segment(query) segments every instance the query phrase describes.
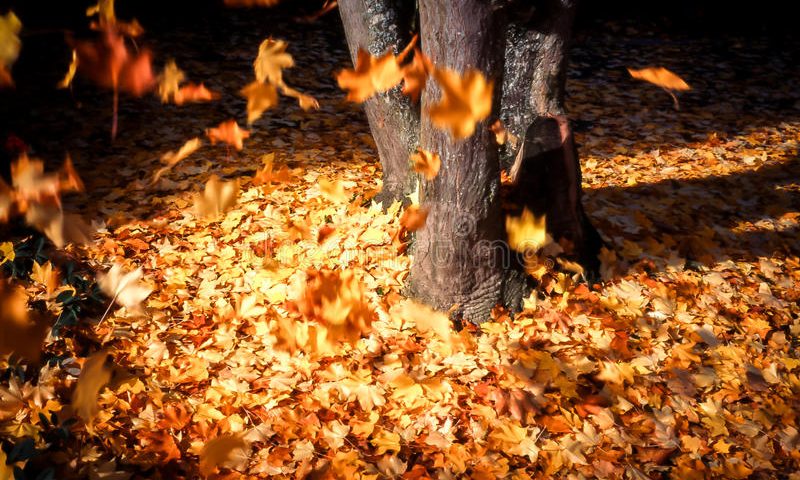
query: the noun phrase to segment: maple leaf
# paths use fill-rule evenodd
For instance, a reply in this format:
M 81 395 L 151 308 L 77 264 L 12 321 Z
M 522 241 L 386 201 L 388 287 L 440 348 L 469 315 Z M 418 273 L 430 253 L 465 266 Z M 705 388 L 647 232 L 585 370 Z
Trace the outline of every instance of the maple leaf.
M 394 55 L 389 49 L 383 56 L 376 58 L 365 50 L 359 48 L 357 55 L 355 70 L 342 70 L 335 76 L 339 87 L 348 91 L 347 100 L 358 103 L 362 102 L 376 93 L 384 92 L 399 84 L 403 77 L 403 73 L 400 67 L 401 57 Z
M 93 354 L 86 359 L 81 370 L 75 389 L 72 396 L 72 405 L 75 412 L 83 419 L 88 422 L 92 420 L 99 410 L 98 403 L 98 397 L 101 391 L 110 381 L 113 370 L 111 362 L 111 357 L 106 351 L 100 351 Z
M 268 81 L 276 85 L 283 85 L 282 72 L 283 68 L 290 68 L 294 66 L 294 61 L 291 55 L 285 51 L 288 46 L 286 41 L 269 38 L 260 43 L 258 55 L 254 63 L 254 70 L 257 81 L 263 83 Z
M 203 83 L 197 84 L 190 83 L 183 86 L 174 94 L 174 100 L 176 105 L 181 105 L 190 102 L 196 102 L 211 101 L 219 98 L 219 94 L 211 91 L 205 87 Z
M 58 270 L 54 268 L 51 262 L 47 261 L 44 265 L 40 265 L 37 261 L 34 260 L 32 270 L 30 277 L 32 280 L 44 286 L 48 294 L 50 294 L 55 290 L 59 283 Z
M 412 163 L 414 171 L 423 174 L 427 180 L 431 180 L 437 176 L 441 166 L 441 161 L 440 156 L 436 153 L 430 152 L 419 147 L 416 153 L 411 154 L 410 159 Z
M 112 298 L 112 300 L 129 310 L 139 310 L 143 301 L 149 296 L 153 289 L 145 286 L 139 283 L 143 276 L 141 267 L 131 272 L 124 274 L 123 267 L 119 264 L 114 264 L 107 273 L 99 273 L 97 276 L 98 280 L 98 284 L 103 292 Z
M 317 271 L 312 270 L 307 273 L 307 286 L 302 296 L 297 303 L 301 313 L 311 320 L 315 320 L 326 326 L 333 341 L 341 339 L 351 344 L 355 343 L 363 334 L 369 331 L 374 314 L 365 295 L 364 288 L 360 285 L 353 272 L 349 270 L 340 271 L 323 270 Z
M 213 145 L 217 142 L 227 143 L 239 150 L 243 150 L 243 140 L 250 136 L 250 132 L 240 128 L 235 120 L 229 120 L 216 127 L 207 129 L 206 134 Z
M 47 333 L 48 326 L 42 317 L 29 310 L 27 305 L 28 297 L 24 289 L 20 287 L 12 288 L 4 279 L 0 279 L 0 355 L 5 355 L 13 352 L 22 357 L 34 362 L 38 361 L 40 357 L 42 344 Z
M 199 455 L 200 459 L 199 466 L 201 473 L 206 476 L 212 475 L 218 468 L 229 466 L 246 464 L 249 446 L 241 435 L 227 434 L 212 439 L 205 443 Z
M 376 447 L 376 454 L 381 455 L 388 452 L 398 452 L 402 449 L 400 442 L 400 435 L 394 432 L 391 432 L 385 429 L 380 429 L 376 435 L 375 433 L 370 441 L 371 444 Z
M 344 203 L 348 201 L 348 197 L 341 182 L 338 180 L 331 181 L 321 177 L 318 182 L 321 193 L 330 201 L 336 203 Z
M 239 93 L 247 99 L 247 112 L 248 116 L 247 121 L 249 125 L 262 116 L 264 112 L 274 107 L 278 104 L 278 95 L 276 87 L 269 83 L 265 83 L 254 81 L 243 88 Z
M 288 86 L 283 82 L 280 86 L 281 92 L 285 95 L 297 99 L 299 105 L 304 111 L 313 110 L 319 109 L 319 102 L 313 97 L 309 95 L 300 92 Z
M 34 203 L 28 207 L 25 213 L 25 221 L 31 226 L 45 234 L 53 243 L 56 247 L 61 248 L 67 243 L 88 244 L 95 230 L 78 215 L 72 214 L 66 214 L 57 206 Z
M 106 29 L 100 32 L 100 39 L 75 42 L 74 48 L 77 58 L 78 71 L 94 82 L 103 87 L 130 93 L 136 96 L 141 96 L 155 86 L 156 80 L 152 70 L 151 59 L 151 52 L 144 50 L 136 54 L 130 53 L 122 37 L 114 29 Z
M 474 133 L 476 123 L 484 119 L 491 113 L 493 82 L 488 82 L 482 73 L 476 70 L 468 70 L 463 76 L 449 69 L 434 68 L 432 75 L 442 89 L 442 97 L 440 102 L 430 107 L 427 112 L 434 126 L 448 130 L 455 139 L 465 139 Z
M 10 74 L 10 68 L 18 57 L 21 46 L 21 42 L 18 35 L 22 27 L 20 20 L 12 10 L 0 17 L 0 88 L 8 86 L 13 86 L 13 81 Z
M 520 217 L 506 217 L 506 228 L 508 235 L 508 242 L 510 247 L 515 250 L 522 253 L 530 251 L 535 251 L 549 243 L 549 237 L 546 232 L 546 224 L 544 215 L 536 219 L 532 213 L 526 207 Z
M 212 175 L 206 183 L 204 193 L 196 195 L 195 200 L 195 209 L 197 214 L 202 217 L 215 217 L 227 211 L 235 205 L 239 194 L 240 188 L 238 179 L 233 181 L 223 182 L 216 175 Z
M 428 215 L 428 210 L 424 208 L 415 205 L 411 205 L 405 209 L 400 219 L 401 226 L 411 233 L 418 230 L 424 226 Z
M 422 91 L 426 85 L 428 77 L 433 69 L 432 63 L 428 57 L 422 53 L 419 49 L 415 48 L 412 62 L 406 65 L 402 69 L 402 73 L 404 85 L 402 91 L 405 94 L 410 96 L 414 102 L 418 101 Z

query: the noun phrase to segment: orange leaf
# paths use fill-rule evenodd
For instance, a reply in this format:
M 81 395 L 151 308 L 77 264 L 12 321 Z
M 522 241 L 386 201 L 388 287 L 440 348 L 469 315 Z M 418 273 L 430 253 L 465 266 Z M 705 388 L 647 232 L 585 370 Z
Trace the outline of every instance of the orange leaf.
M 215 100 L 219 95 L 207 89 L 203 83 L 197 84 L 189 83 L 178 90 L 174 95 L 175 104 L 180 105 L 189 102 L 198 102 Z
M 437 153 L 433 153 L 423 149 L 419 148 L 418 152 L 411 154 L 410 158 L 413 164 L 413 170 L 424 175 L 427 180 L 431 180 L 436 177 L 440 169 L 441 163 L 440 157 Z
M 455 139 L 463 139 L 472 135 L 475 130 L 475 124 L 488 116 L 491 111 L 492 102 L 493 82 L 488 82 L 482 73 L 476 70 L 469 70 L 462 76 L 452 70 L 435 68 L 432 74 L 441 87 L 443 93 L 441 101 L 428 109 L 428 114 L 434 126 L 448 130 Z
M 336 76 L 338 85 L 345 90 L 349 90 L 347 100 L 360 103 L 376 93 L 384 92 L 399 84 L 403 77 L 403 72 L 400 66 L 403 57 L 407 54 L 408 48 L 398 56 L 393 55 L 389 49 L 382 57 L 376 58 L 360 47 L 357 56 L 356 66 L 354 70 L 342 70 Z M 412 40 L 411 46 L 415 40 Z
M 250 132 L 240 128 L 235 120 L 230 120 L 220 124 L 218 127 L 207 129 L 206 133 L 212 144 L 219 142 L 226 143 L 234 147 L 238 150 L 243 150 L 243 140 L 250 136 Z
M 627 70 L 633 78 L 645 81 L 669 90 L 684 91 L 692 89 L 680 76 L 663 67 L 649 67 L 637 70 L 629 68 Z
M 411 97 L 414 102 L 418 101 L 419 97 L 427 82 L 427 79 L 433 69 L 433 66 L 429 58 L 422 53 L 419 49 L 415 49 L 413 58 L 411 63 L 403 67 L 402 72 L 404 84 L 402 92 Z
M 407 230 L 411 232 L 418 230 L 424 226 L 427 218 L 428 210 L 414 205 L 409 205 L 404 212 L 400 219 L 400 224 Z

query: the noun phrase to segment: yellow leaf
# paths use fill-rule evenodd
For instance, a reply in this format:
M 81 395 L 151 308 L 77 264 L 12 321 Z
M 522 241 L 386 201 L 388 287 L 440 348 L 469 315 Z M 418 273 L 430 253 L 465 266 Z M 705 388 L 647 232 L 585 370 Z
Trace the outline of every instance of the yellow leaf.
M 476 70 L 469 70 L 462 76 L 452 70 L 435 68 L 432 75 L 442 89 L 442 97 L 440 102 L 430 107 L 427 113 L 435 127 L 448 130 L 454 139 L 465 139 L 474 133 L 476 123 L 484 119 L 491 113 L 493 82 L 488 82 L 482 73 Z
M 4 281 L 0 279 L 0 355 L 13 353 L 32 361 L 38 361 L 41 353 L 41 347 L 47 333 L 48 327 L 47 323 L 36 314 L 32 315 L 27 306 L 28 296 L 21 287 L 13 288 Z
M 348 201 L 348 197 L 341 182 L 338 180 L 331 181 L 321 177 L 318 182 L 320 190 L 327 199 L 335 203 L 344 203 Z
M 15 255 L 14 247 L 12 242 L 4 242 L 0 244 L 0 255 L 2 255 L 2 258 L 0 258 L 0 265 L 1 265 L 9 261 L 14 261 Z
M 524 253 L 528 251 L 535 251 L 549 243 L 549 239 L 546 233 L 546 223 L 544 215 L 538 218 L 534 217 L 533 213 L 526 208 L 520 217 L 506 217 L 506 228 L 508 235 L 508 243 L 511 248 L 519 252 Z
M 247 100 L 247 104 L 248 124 L 252 124 L 256 120 L 262 116 L 264 112 L 272 108 L 278 104 L 278 97 L 277 90 L 274 85 L 267 83 L 262 83 L 255 80 L 243 88 L 240 92 Z
M 158 78 L 158 93 L 163 103 L 167 103 L 179 91 L 180 85 L 185 79 L 185 74 L 182 70 L 178 68 L 174 60 L 170 60 L 165 66 L 163 71 Z
M 162 155 L 160 161 L 166 165 L 160 169 L 155 173 L 151 182 L 153 184 L 157 182 L 163 174 L 167 172 L 179 162 L 186 158 L 199 149 L 202 145 L 202 140 L 196 137 L 184 143 L 178 151 L 170 151 Z
M 392 396 L 394 398 L 410 408 L 416 406 L 424 399 L 422 386 L 418 384 L 409 376 L 405 374 L 401 374 L 389 383 L 394 389 Z
M 236 464 L 241 465 L 246 462 L 248 453 L 248 444 L 240 435 L 228 434 L 219 436 L 207 442 L 203 447 L 199 455 L 200 459 L 199 464 L 200 472 L 206 476 L 211 476 L 219 467 L 232 467 Z
M 67 88 L 71 85 L 75 75 L 77 71 L 78 64 L 78 60 L 77 51 L 73 48 L 71 61 L 67 72 L 62 80 L 57 84 L 57 88 L 63 89 Z
M 419 147 L 418 152 L 411 154 L 410 159 L 411 159 L 414 171 L 423 174 L 427 180 L 431 180 L 436 177 L 440 169 L 441 163 L 440 156 L 436 153 L 430 152 L 420 148 Z
M 141 304 L 153 290 L 141 284 L 140 281 L 143 275 L 142 269 L 139 268 L 124 275 L 121 264 L 114 264 L 106 274 L 100 273 L 97 275 L 98 283 L 102 291 L 112 298 L 115 302 L 129 310 L 137 310 L 141 308 Z
M 52 263 L 49 261 L 42 265 L 34 260 L 31 275 L 31 279 L 45 287 L 48 294 L 52 293 L 58 285 L 59 282 L 57 269 L 54 269 Z
M 450 320 L 448 316 L 427 306 L 411 300 L 404 300 L 392 307 L 390 313 L 407 322 L 413 323 L 421 334 L 432 332 L 445 341 L 450 341 L 453 333 Z
M 98 404 L 98 397 L 101 391 L 111 379 L 112 369 L 110 362 L 110 356 L 107 352 L 101 351 L 93 354 L 87 358 L 83 366 L 74 392 L 72 398 L 72 405 L 76 413 L 87 422 L 90 422 L 99 409 Z
M 239 180 L 235 180 L 227 182 L 220 181 L 219 177 L 212 175 L 206 183 L 203 193 L 195 195 L 195 209 L 198 216 L 205 217 L 215 217 L 225 212 L 231 208 L 236 204 L 240 189 Z
M 268 81 L 274 84 L 279 85 L 283 83 L 282 76 L 282 69 L 294 67 L 294 61 L 291 55 L 285 52 L 288 45 L 285 41 L 269 38 L 260 43 L 258 55 L 254 63 L 254 70 L 257 81 L 263 83 Z
M 319 109 L 319 102 L 313 97 L 309 95 L 300 92 L 288 86 L 284 83 L 281 83 L 279 86 L 283 94 L 290 97 L 297 99 L 299 105 L 304 111 L 313 110 Z
M 374 435 L 370 443 L 377 448 L 375 454 L 381 455 L 391 451 L 398 452 L 401 450 L 400 437 L 398 434 L 381 428 L 378 433 Z
M 0 74 L 0 88 L 13 85 L 10 74 L 10 67 L 17 60 L 21 46 L 21 42 L 18 35 L 22 27 L 20 20 L 13 11 L 9 11 L 4 15 L 0 17 L 0 69 L 7 74 L 5 75 Z

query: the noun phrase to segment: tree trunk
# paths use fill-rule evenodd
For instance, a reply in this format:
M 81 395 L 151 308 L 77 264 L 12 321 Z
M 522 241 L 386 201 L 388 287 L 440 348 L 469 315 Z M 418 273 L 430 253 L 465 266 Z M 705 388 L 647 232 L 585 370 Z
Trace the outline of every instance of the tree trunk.
M 415 177 L 409 169 L 409 155 L 416 149 L 419 139 L 419 109 L 396 87 L 388 92 L 376 95 L 366 101 L 364 107 L 381 162 L 383 186 L 375 200 L 383 203 L 385 209 L 395 200 L 406 201 L 404 195 L 412 191 Z M 413 2 L 398 0 L 339 0 L 339 7 L 352 60 L 355 64 L 359 47 L 366 49 L 375 56 L 380 56 L 390 49 L 396 54 L 408 43 L 415 14 Z
M 519 211 L 526 207 L 538 215 L 546 214 L 548 232 L 566 248 L 567 256 L 579 261 L 592 278 L 599 267 L 598 254 L 602 241 L 583 210 L 581 202 L 582 193 L 580 165 L 570 126 L 566 118 L 565 95 L 567 56 L 576 4 L 576 0 L 542 0 L 533 8 L 524 1 L 512 7 L 506 42 L 506 62 L 504 74 L 501 117 L 506 127 L 519 141 L 503 150 L 503 164 L 507 166 L 516 187 L 511 197 Z
M 440 154 L 442 165 L 438 175 L 431 181 L 423 181 L 421 187 L 421 204 L 429 209 L 426 225 L 416 233 L 410 277 L 410 290 L 415 297 L 438 309 L 451 312 L 470 321 L 485 321 L 493 307 L 501 301 L 505 276 L 504 228 L 499 195 L 499 169 L 498 156 L 485 121 L 478 124 L 474 136 L 455 142 L 448 133 L 434 127 L 425 111 L 442 96 L 438 87 L 432 81 L 425 90 L 422 100 L 422 120 L 420 140 L 422 148 Z M 503 38 L 496 34 L 502 26 L 490 2 L 482 0 L 420 0 L 419 6 L 422 47 L 434 64 L 463 72 L 469 68 L 478 69 L 498 86 L 503 66 Z M 494 106 L 498 104 L 499 95 L 496 88 Z

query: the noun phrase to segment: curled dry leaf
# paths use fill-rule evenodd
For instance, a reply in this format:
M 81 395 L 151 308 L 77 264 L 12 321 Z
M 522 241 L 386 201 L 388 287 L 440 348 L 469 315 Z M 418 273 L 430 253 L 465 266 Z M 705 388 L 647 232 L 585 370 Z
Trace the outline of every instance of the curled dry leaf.
M 197 215 L 203 217 L 215 217 L 225 212 L 234 206 L 237 200 L 240 188 L 238 179 L 233 181 L 225 182 L 221 181 L 216 175 L 212 175 L 206 183 L 203 194 L 198 194 L 195 199 L 195 207 Z
M 104 351 L 96 352 L 86 359 L 84 363 L 76 386 L 72 396 L 72 405 L 76 414 L 89 423 L 99 410 L 98 403 L 98 397 L 103 388 L 108 384 L 111 379 L 113 368 L 110 355 Z
M 0 279 L 0 355 L 14 353 L 32 362 L 36 362 L 40 359 L 42 344 L 45 339 L 49 326 L 41 316 L 29 310 L 27 305 L 28 297 L 23 287 L 12 287 L 4 279 Z
M 21 46 L 21 41 L 18 35 L 22 27 L 20 20 L 13 11 L 9 11 L 4 15 L 0 16 L 0 88 L 9 86 L 13 86 L 13 81 L 10 73 L 11 67 L 18 57 Z
M 206 476 L 214 474 L 219 467 L 241 468 L 246 464 L 248 453 L 248 444 L 241 435 L 229 434 L 219 436 L 205 443 L 199 455 L 200 459 L 199 467 L 202 474 Z
M 291 55 L 285 51 L 288 46 L 286 41 L 269 38 L 260 43 L 259 52 L 254 63 L 254 70 L 257 81 L 263 83 L 268 81 L 276 85 L 283 84 L 282 73 L 282 69 L 294 67 L 294 61 Z
M 545 225 L 546 225 L 545 216 L 536 218 L 531 211 L 526 208 L 520 217 L 512 217 L 510 216 L 506 218 L 506 228 L 508 236 L 508 244 L 514 250 L 524 253 L 530 251 L 535 251 L 549 243 Z
M 278 105 L 278 95 L 276 87 L 269 83 L 265 83 L 254 81 L 243 88 L 239 93 L 247 99 L 247 121 L 249 125 L 262 116 L 264 112 Z
M 419 148 L 416 153 L 411 154 L 410 159 L 411 159 L 414 171 L 423 174 L 427 180 L 431 180 L 437 176 L 441 166 L 441 161 L 440 156 L 436 153 Z
M 162 175 L 170 170 L 178 163 L 199 149 L 202 145 L 201 139 L 197 137 L 187 141 L 178 151 L 170 151 L 161 156 L 161 162 L 165 164 L 165 166 L 159 169 L 154 175 L 151 184 L 156 183 Z
M 243 149 L 243 140 L 250 136 L 250 132 L 240 128 L 235 120 L 229 120 L 216 127 L 207 129 L 206 133 L 212 144 L 219 142 L 225 143 L 235 147 L 238 151 Z
M 103 292 L 108 296 L 112 297 L 113 301 L 129 310 L 137 310 L 141 308 L 141 304 L 149 295 L 153 289 L 140 283 L 143 276 L 141 267 L 129 273 L 123 273 L 123 267 L 115 263 L 107 273 L 99 273 L 97 276 L 98 284 Z
M 418 230 L 424 226 L 428 215 L 428 209 L 415 205 L 411 205 L 405 209 L 400 219 L 400 223 L 408 232 L 413 232 Z
M 492 103 L 493 82 L 487 81 L 483 74 L 476 70 L 469 70 L 463 76 L 452 70 L 435 68 L 432 74 L 442 90 L 442 97 L 440 102 L 430 107 L 427 112 L 432 122 L 436 127 L 448 130 L 454 139 L 465 139 L 474 133 L 476 123 L 484 119 L 490 114 Z

